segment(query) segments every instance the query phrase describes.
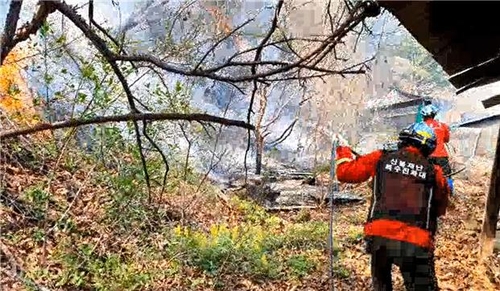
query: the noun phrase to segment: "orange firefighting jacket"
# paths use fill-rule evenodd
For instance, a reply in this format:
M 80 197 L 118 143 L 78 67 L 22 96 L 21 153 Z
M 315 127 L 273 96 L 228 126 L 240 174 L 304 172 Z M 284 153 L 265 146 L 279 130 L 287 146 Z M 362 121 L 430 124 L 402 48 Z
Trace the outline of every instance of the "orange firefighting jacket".
M 429 230 L 423 229 L 397 220 L 387 219 L 375 219 L 365 223 L 364 230 L 365 237 L 372 236 L 378 236 L 386 238 L 408 242 L 426 248 L 433 248 L 433 235 Z M 370 153 L 353 159 L 352 153 L 349 147 L 338 147 L 336 153 L 336 172 L 337 178 L 340 182 L 353 183 L 361 183 L 376 175 L 377 164 L 383 155 L 383 151 L 379 150 Z M 436 204 L 437 216 L 441 216 L 445 214 L 448 203 L 449 188 L 440 166 L 434 166 L 435 172 L 435 177 L 434 200 Z M 417 148 L 408 147 L 407 150 L 414 153 L 420 154 Z
M 448 143 L 450 139 L 450 129 L 448 125 L 431 118 L 425 120 L 425 123 L 434 130 L 436 137 L 436 148 L 434 152 L 429 157 L 448 157 L 448 153 L 445 147 L 445 143 Z

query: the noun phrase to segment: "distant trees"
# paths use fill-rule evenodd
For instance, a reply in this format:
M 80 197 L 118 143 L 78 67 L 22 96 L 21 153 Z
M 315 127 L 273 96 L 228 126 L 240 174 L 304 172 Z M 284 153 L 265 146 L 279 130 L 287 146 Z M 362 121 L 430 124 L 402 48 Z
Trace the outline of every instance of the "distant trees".
M 224 0 L 208 7 L 201 1 L 182 1 L 174 6 L 165 7 L 156 1 L 146 2 L 116 29 L 105 27 L 105 22 L 118 17 L 111 10 L 103 14 L 94 1 L 90 0 L 82 5 L 71 5 L 62 1 L 39 1 L 30 21 L 22 25 L 17 25 L 25 3 L 11 0 L 1 38 L 0 65 L 6 65 L 7 57 L 11 51 L 25 42 L 31 45 L 30 50 L 40 50 L 34 57 L 42 74 L 43 95 L 39 92 L 45 100 L 72 100 L 75 104 L 58 124 L 37 126 L 29 130 L 9 131 L 3 138 L 64 126 L 77 126 L 108 121 L 128 120 L 129 136 L 135 140 L 148 182 L 145 147 L 162 154 L 163 148 L 157 144 L 149 129 L 155 120 L 189 120 L 203 124 L 212 122 L 243 127 L 251 131 L 255 119 L 254 103 L 260 102 L 257 93 L 260 86 L 293 80 L 304 81 L 333 76 L 345 76 L 365 73 L 364 62 L 352 62 L 345 58 L 337 58 L 337 49 L 363 20 L 378 13 L 377 5 L 369 0 L 347 5 L 340 4 L 323 10 L 327 28 L 319 35 L 300 38 L 286 29 L 289 9 L 283 9 L 284 1 L 264 5 L 249 14 L 238 5 L 234 5 L 235 13 L 246 18 L 231 17 L 230 24 L 216 8 L 227 4 Z M 227 84 L 248 98 L 246 120 L 241 122 L 208 114 L 200 114 L 194 111 L 174 112 L 164 101 L 165 97 L 161 92 L 172 92 L 174 98 L 179 93 L 172 89 L 176 81 L 186 84 L 209 82 Z M 219 28 L 215 31 L 205 24 L 210 17 L 214 18 L 212 24 Z M 261 99 L 261 118 L 266 111 L 265 100 Z M 335 59 L 335 66 L 323 62 L 326 58 Z M 238 47 L 228 46 L 228 42 L 244 44 Z M 262 20 L 263 10 L 269 17 Z M 119 5 L 113 0 L 112 4 L 115 8 Z M 266 134 L 260 131 L 260 140 Z M 166 87 L 158 91 L 158 86 Z M 54 122 L 52 117 L 46 121 Z
M 390 44 L 381 46 L 381 49 L 386 51 L 384 54 L 393 58 L 394 71 L 400 74 L 400 79 L 405 82 L 399 87 L 410 87 L 404 89 L 419 94 L 426 95 L 430 95 L 436 90 L 449 89 L 451 85 L 447 79 L 447 75 L 439 64 L 432 58 L 434 57 L 407 32 L 396 45 Z

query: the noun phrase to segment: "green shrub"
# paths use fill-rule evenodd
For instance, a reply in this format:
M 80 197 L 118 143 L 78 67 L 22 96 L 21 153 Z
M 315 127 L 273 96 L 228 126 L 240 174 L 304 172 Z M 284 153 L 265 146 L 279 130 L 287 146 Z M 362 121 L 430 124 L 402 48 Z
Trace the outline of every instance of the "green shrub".
M 250 201 L 233 196 L 231 199 L 231 204 L 235 206 L 237 210 L 238 210 L 243 214 L 245 222 L 259 224 L 265 221 L 269 216 L 265 209 L 256 203 L 252 201 Z
M 284 238 L 284 246 L 288 248 L 292 248 L 301 250 L 312 249 L 325 249 L 327 246 L 329 232 L 329 228 L 327 222 L 317 221 L 313 221 L 300 224 L 295 224 L 290 226 L 286 231 Z
M 62 268 L 62 272 L 57 275 L 56 282 L 56 287 L 75 287 L 79 289 L 108 290 L 140 290 L 148 286 L 152 279 L 152 275 L 148 272 L 141 270 L 135 260 L 127 260 L 118 254 L 110 253 L 103 255 L 98 255 L 95 251 L 95 245 L 91 244 L 82 244 L 75 248 L 69 245 L 70 241 L 66 241 L 61 244 L 55 255 L 57 262 L 61 264 Z
M 196 267 L 210 275 L 215 275 L 222 271 L 233 274 L 249 275 L 261 277 L 274 278 L 279 275 L 279 267 L 280 263 L 275 254 L 277 244 L 274 243 L 275 237 L 269 233 L 265 233 L 261 226 L 236 226 L 230 228 L 223 224 L 221 225 L 213 225 L 208 233 L 187 228 L 177 227 L 170 233 L 168 251 L 170 256 L 175 256 L 179 254 L 184 254 L 183 259 L 183 263 Z
M 276 224 L 277 217 L 269 216 L 263 226 L 248 224 L 230 227 L 224 224 L 211 226 L 208 232 L 179 226 L 168 233 L 167 257 L 176 257 L 179 264 L 185 264 L 199 269 L 209 275 L 227 274 L 247 276 L 272 279 L 281 277 L 287 274 L 296 277 L 302 277 L 314 271 L 319 263 L 316 257 L 322 257 L 327 247 L 328 233 L 328 224 L 321 222 L 311 222 L 290 226 L 280 233 Z M 296 250 L 293 254 L 286 250 Z M 335 256 L 339 250 L 335 248 Z
M 288 267 L 290 268 L 291 272 L 292 275 L 298 277 L 303 277 L 307 275 L 316 268 L 316 263 L 307 256 L 304 254 L 298 254 L 300 255 L 295 255 L 288 258 L 286 262 Z
M 30 208 L 26 210 L 28 210 L 36 221 L 43 221 L 46 217 L 46 208 L 51 196 L 51 194 L 43 189 L 43 185 L 37 185 L 39 186 L 34 186 L 27 189 L 24 194 L 25 199 L 30 203 L 26 205 Z

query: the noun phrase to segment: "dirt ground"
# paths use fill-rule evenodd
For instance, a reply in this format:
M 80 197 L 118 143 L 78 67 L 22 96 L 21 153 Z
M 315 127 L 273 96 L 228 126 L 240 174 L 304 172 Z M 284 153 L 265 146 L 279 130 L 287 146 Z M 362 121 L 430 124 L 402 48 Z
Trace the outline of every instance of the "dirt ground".
M 472 180 L 455 180 L 456 195 L 452 199 L 446 215 L 441 219 L 437 236 L 436 263 L 436 269 L 440 290 L 500 290 L 500 253 L 496 253 L 484 261 L 479 260 L 479 237 L 485 200 L 488 187 L 489 175 L 480 175 Z M 369 255 L 364 254 L 362 241 L 349 245 L 344 245 L 344 255 L 341 259 L 341 264 L 351 271 L 352 277 L 346 280 L 337 280 L 338 290 L 369 290 L 370 282 Z M 335 236 L 340 240 L 351 237 L 354 231 L 362 231 L 362 222 L 366 217 L 368 202 L 354 207 L 343 207 L 337 208 L 335 219 Z M 402 278 L 395 266 L 393 273 L 393 284 L 396 290 L 404 290 Z
M 488 167 L 483 166 L 479 169 L 472 169 L 455 181 L 456 196 L 451 199 L 451 204 L 445 217 L 441 218 L 437 239 L 436 261 L 437 275 L 441 290 L 469 290 L 473 291 L 500 290 L 500 253 L 496 253 L 483 261 L 479 259 L 479 237 L 485 199 L 489 181 Z M 337 291 L 370 290 L 369 256 L 365 254 L 362 238 L 362 227 L 367 214 L 368 198 L 367 201 L 353 205 L 335 206 L 334 221 L 334 240 L 340 248 L 341 255 L 336 264 L 342 266 L 344 276 L 334 278 Z M 328 254 L 326 249 L 321 269 L 299 280 L 261 281 L 251 281 L 247 278 L 230 277 L 225 281 L 234 283 L 229 290 L 329 290 L 328 269 Z M 191 216 L 192 221 L 208 225 L 219 222 L 221 217 L 231 223 L 238 224 L 241 219 L 221 200 L 214 200 L 211 205 L 207 200 L 196 204 L 191 211 L 197 215 Z M 24 172 L 12 167 L 11 174 L 17 178 L 8 181 L 13 188 L 33 184 L 43 177 Z M 97 186 L 84 191 L 81 195 L 82 201 L 95 201 L 74 206 L 79 210 L 84 205 L 94 205 L 98 209 L 99 203 L 95 192 L 106 192 Z M 36 254 L 40 249 L 28 251 L 20 245 L 12 245 L 8 248 L 15 252 L 14 256 L 24 261 L 32 254 Z M 329 221 L 330 215 L 328 207 L 309 211 L 310 220 Z M 1 286 L 16 286 L 20 288 L 10 288 L 4 290 L 25 290 L 17 279 L 13 278 L 3 281 L 9 277 L 6 269 L 2 269 L 2 284 L 13 284 Z M 287 212 L 275 213 L 289 223 L 293 223 L 301 214 L 297 212 Z M 402 279 L 396 267 L 393 274 L 395 290 L 404 290 Z M 354 190 L 367 198 L 370 196 L 370 187 L 365 183 L 357 186 Z M 70 180 L 65 172 L 60 172 L 55 188 L 64 189 L 63 184 Z M 87 221 L 82 223 L 92 224 L 91 211 L 87 209 L 87 216 L 75 212 L 75 218 Z M 79 181 L 85 182 L 86 173 L 80 170 L 76 175 Z M 174 290 L 173 286 L 168 286 L 157 290 Z M 5 218 L 13 218 L 12 213 L 4 212 Z M 209 287 L 195 290 L 214 290 Z M 32 244 L 28 240 L 25 244 Z M 97 211 L 94 215 L 100 215 Z M 19 265 L 23 265 L 20 260 Z

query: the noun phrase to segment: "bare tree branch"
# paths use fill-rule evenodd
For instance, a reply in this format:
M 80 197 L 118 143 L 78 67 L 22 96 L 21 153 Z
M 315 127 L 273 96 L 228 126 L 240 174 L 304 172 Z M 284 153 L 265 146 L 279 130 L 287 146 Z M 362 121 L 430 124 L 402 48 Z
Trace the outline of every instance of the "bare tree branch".
M 192 142 L 184 128 L 184 125 L 180 123 L 179 126 L 184 137 L 188 144 L 188 146 L 185 160 L 184 167 L 184 173 L 183 180 L 186 181 L 187 181 L 187 176 L 189 164 L 190 153 L 192 146 Z
M 291 100 L 291 98 L 288 98 L 283 104 L 275 109 L 273 114 L 270 120 L 266 122 L 266 123 L 262 125 L 263 131 L 268 131 L 269 127 L 277 121 L 281 116 L 282 111 L 290 104 Z M 285 96 L 286 90 L 282 90 L 278 99 L 281 100 L 283 100 Z
M 212 68 L 204 69 L 191 69 L 174 65 L 163 61 L 153 55 L 137 54 L 128 56 L 112 54 L 110 59 L 131 62 L 145 62 L 150 63 L 164 70 L 169 72 L 186 76 L 203 77 L 220 81 L 234 83 L 247 82 L 257 80 L 265 81 L 264 78 L 282 73 L 287 72 L 296 68 L 313 69 L 323 71 L 327 71 L 331 74 L 341 74 L 343 71 L 330 71 L 326 69 L 316 68 L 315 67 L 341 40 L 345 36 L 366 17 L 369 15 L 363 11 L 364 7 L 362 4 L 356 6 L 350 13 L 346 20 L 340 24 L 337 30 L 323 40 L 319 41 L 320 45 L 304 57 L 290 63 L 284 62 L 263 61 L 257 58 L 252 62 L 233 62 L 232 59 L 236 56 L 242 53 L 238 53 L 229 58 L 227 62 Z M 245 75 L 233 76 L 229 74 L 223 74 L 219 73 L 222 69 L 237 66 L 249 66 L 254 67 L 258 65 L 261 66 L 268 65 L 275 66 L 280 65 L 280 68 L 272 68 L 260 73 L 252 73 Z M 268 39 L 264 39 L 260 45 L 246 51 L 260 51 L 258 55 L 260 55 L 264 46 L 266 46 Z M 269 32 L 274 32 L 274 30 L 270 29 Z
M 287 139 L 291 134 L 294 126 L 298 120 L 297 118 L 293 120 L 293 121 L 283 132 L 277 139 L 273 141 L 268 143 L 268 145 L 275 146 Z
M 147 128 L 148 122 L 145 120 L 143 120 L 143 134 L 150 143 L 160 155 L 165 166 L 165 169 L 162 182 L 162 187 L 159 195 L 162 196 L 164 192 L 166 185 L 167 178 L 169 170 L 169 164 L 165 154 L 164 153 L 157 143 L 151 138 L 147 132 Z M 151 193 L 150 186 L 148 186 L 149 201 L 147 202 L 151 203 Z
M 222 153 L 218 155 L 217 154 L 216 152 L 220 137 L 221 137 L 222 131 L 222 125 L 220 125 L 215 138 L 214 143 L 212 150 L 208 150 L 211 152 L 211 156 L 209 165 L 208 169 L 198 185 L 197 189 L 196 189 L 195 193 L 198 193 L 200 191 L 201 187 L 215 167 L 220 163 L 223 157 L 229 149 L 224 149 Z M 183 212 L 187 212 L 185 211 L 190 208 L 198 199 L 196 198 L 191 200 L 191 201 L 188 205 L 183 207 Z M 228 110 L 231 103 L 232 99 L 230 99 L 223 112 L 222 116 L 226 116 Z M 215 162 L 213 161 L 217 158 Z
M 0 64 L 1 64 L 10 51 L 15 45 L 13 41 L 22 6 L 22 1 L 11 1 L 10 4 L 8 14 L 7 14 L 4 26 L 4 32 L 0 40 Z
M 34 126 L 28 128 L 11 130 L 0 132 L 0 139 L 5 139 L 34 133 L 46 130 L 51 130 L 74 127 L 92 124 L 100 124 L 114 122 L 136 121 L 147 120 L 153 121 L 170 120 L 202 121 L 216 123 L 227 126 L 234 126 L 243 128 L 253 130 L 254 126 L 243 121 L 228 119 L 216 116 L 205 114 L 201 114 L 159 113 L 129 113 L 129 114 L 109 116 L 101 116 L 84 119 L 73 119 L 66 121 L 52 123 L 40 123 Z
M 278 18 L 282 8 L 284 1 L 280 0 L 277 5 L 275 12 L 275 15 L 272 21 L 271 27 L 267 34 L 261 42 L 256 51 L 254 61 L 252 65 L 251 70 L 252 75 L 257 75 L 257 66 L 259 61 L 260 63 L 263 47 L 269 40 L 276 30 L 278 26 Z M 247 122 L 250 123 L 251 114 L 252 112 L 253 104 L 257 90 L 257 84 L 256 79 L 254 79 L 252 95 L 250 100 L 249 107 L 247 115 Z
M 238 55 L 245 53 L 241 52 L 235 54 L 224 64 L 212 68 L 204 69 L 200 69 L 200 62 L 192 68 L 188 68 L 181 66 L 171 64 L 151 55 L 129 55 L 115 54 L 107 47 L 105 42 L 92 32 L 90 28 L 76 12 L 65 3 L 58 1 L 53 1 L 51 5 L 55 7 L 77 25 L 94 44 L 103 55 L 110 61 L 127 61 L 132 63 L 141 62 L 145 62 L 153 64 L 158 67 L 169 72 L 187 76 L 204 77 L 219 81 L 235 83 L 252 81 L 258 79 L 265 82 L 263 78 L 282 73 L 287 72 L 295 68 L 300 68 L 319 71 L 334 74 L 342 74 L 342 71 L 329 70 L 315 67 L 324 57 L 334 49 L 336 44 L 340 43 L 341 39 L 366 17 L 371 16 L 371 10 L 366 13 L 364 10 L 366 7 L 360 4 L 353 8 L 344 22 L 340 23 L 338 28 L 325 38 L 317 40 L 313 38 L 312 42 L 317 42 L 321 45 L 302 58 L 297 55 L 298 59 L 292 63 L 282 62 L 263 61 L 259 59 L 253 62 L 233 62 L 232 59 Z M 279 68 L 270 68 L 258 74 L 250 74 L 237 76 L 233 76 L 229 73 L 222 73 L 221 69 L 239 66 L 248 66 L 255 67 L 256 65 L 261 66 L 279 66 Z M 256 50 L 256 56 L 261 54 L 264 47 L 271 45 L 268 41 L 276 28 L 271 27 L 268 33 L 259 46 L 247 50 L 246 52 Z M 116 45 L 117 41 L 108 35 L 105 30 L 94 22 L 92 24 L 109 37 Z M 290 46 L 291 39 L 285 39 L 274 43 L 283 42 Z M 219 40 L 207 53 L 213 50 L 220 42 Z M 277 17 L 275 17 L 272 22 L 277 24 Z M 280 6 L 279 2 L 275 12 L 278 12 Z
M 49 14 L 55 11 L 52 1 L 41 1 L 38 3 L 39 7 L 33 18 L 31 22 L 27 23 L 21 27 L 17 33 L 13 37 L 11 34 L 12 30 L 16 28 L 17 22 L 18 17 L 19 19 L 19 12 L 16 11 L 21 9 L 21 0 L 18 5 L 12 4 L 18 1 L 11 1 L 10 9 L 9 14 L 6 20 L 6 24 L 5 29 L 7 33 L 2 37 L 2 42 L 0 60 L 0 65 L 2 64 L 6 57 L 15 46 L 19 43 L 24 41 L 28 39 L 30 35 L 36 33 L 41 27 Z M 14 28 L 13 28 L 9 25 L 14 25 Z M 9 16 L 11 17 L 9 20 Z
M 212 51 L 225 40 L 232 36 L 235 33 L 240 29 L 247 25 L 249 23 L 255 20 L 255 17 L 249 19 L 240 25 L 235 28 L 230 32 L 228 33 L 222 38 L 213 45 L 203 56 L 194 68 L 194 71 L 198 70 L 198 69 L 203 62 Z
M 115 44 L 118 49 L 118 53 L 123 53 L 124 55 L 128 54 L 123 50 L 123 43 L 118 42 L 118 40 L 112 36 L 98 23 L 93 19 L 93 0 L 89 0 L 89 29 L 93 25 L 102 33 Z M 137 71 L 138 69 L 136 65 L 132 63 L 133 68 Z

